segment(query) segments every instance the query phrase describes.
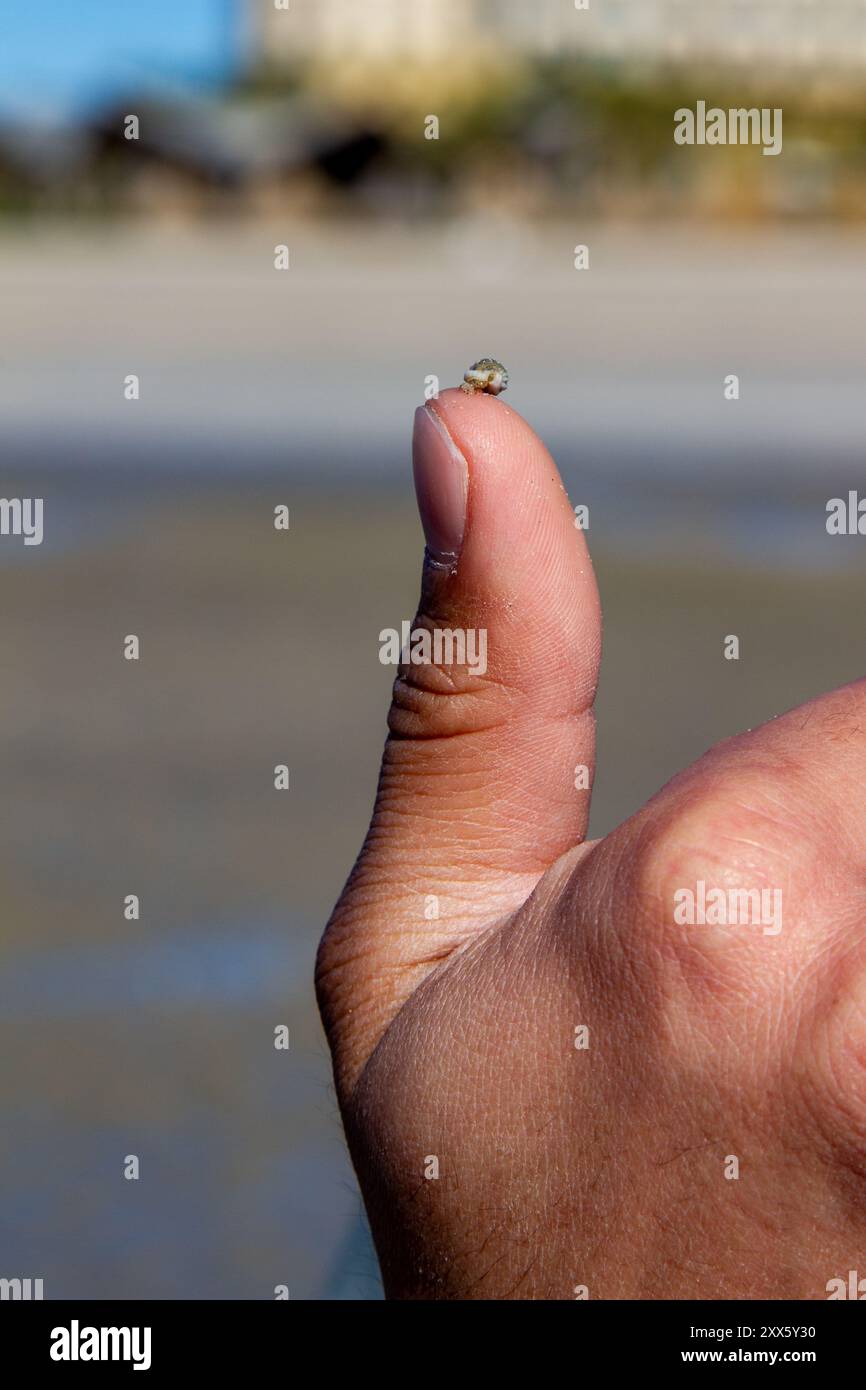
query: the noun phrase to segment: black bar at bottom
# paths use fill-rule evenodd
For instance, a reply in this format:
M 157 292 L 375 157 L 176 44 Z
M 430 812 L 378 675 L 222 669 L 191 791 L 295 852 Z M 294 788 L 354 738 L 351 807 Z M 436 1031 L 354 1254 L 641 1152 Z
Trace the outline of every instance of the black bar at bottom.
M 100 1369 L 154 1377 L 185 1372 L 221 1377 L 256 1366 L 295 1375 L 313 1357 L 321 1358 L 322 1372 L 330 1376 L 342 1356 L 375 1374 L 377 1361 L 390 1377 L 421 1376 L 427 1386 L 439 1358 L 450 1380 L 471 1345 L 474 1363 L 493 1368 L 501 1356 L 533 1361 L 538 1374 L 564 1351 L 576 1376 L 589 1367 L 646 1372 L 709 1366 L 783 1368 L 800 1365 L 826 1374 L 858 1365 L 865 1323 L 858 1309 L 840 1307 L 837 1302 L 589 1302 L 425 1305 L 419 1304 L 276 1302 L 2 1302 L 0 1309 L 3 1364 L 63 1376 L 79 1373 L 98 1376 Z

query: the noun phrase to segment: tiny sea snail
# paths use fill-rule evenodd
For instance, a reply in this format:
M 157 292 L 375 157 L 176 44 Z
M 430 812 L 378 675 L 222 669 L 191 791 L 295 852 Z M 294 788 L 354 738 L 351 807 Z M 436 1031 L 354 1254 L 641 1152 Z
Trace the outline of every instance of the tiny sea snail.
M 470 395 L 481 391 L 496 396 L 508 388 L 508 372 L 500 362 L 491 358 L 483 358 L 473 364 L 465 374 L 460 387 Z

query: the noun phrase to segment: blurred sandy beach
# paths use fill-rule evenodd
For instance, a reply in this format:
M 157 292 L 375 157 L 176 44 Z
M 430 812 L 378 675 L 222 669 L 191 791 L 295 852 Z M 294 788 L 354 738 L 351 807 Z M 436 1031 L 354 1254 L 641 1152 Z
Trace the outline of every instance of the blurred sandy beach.
M 735 227 L 711 224 L 530 222 L 490 212 L 430 225 L 340 221 L 242 222 L 200 226 L 23 226 L 4 235 L 0 279 L 5 327 L 0 392 L 5 457 L 48 469 L 103 466 L 113 473 L 184 470 L 394 477 L 403 468 L 406 418 L 433 374 L 443 387 L 458 382 L 471 359 L 492 351 L 508 364 L 513 384 L 508 399 L 541 428 L 554 451 L 574 453 L 584 475 L 636 475 L 637 483 L 674 482 L 678 488 L 765 480 L 779 494 L 817 478 L 823 490 L 851 462 L 866 423 L 860 379 L 860 323 L 853 306 L 866 290 L 866 231 L 842 227 Z M 730 372 L 741 377 L 740 400 L 726 401 L 722 384 Z M 140 400 L 126 401 L 122 383 L 129 372 L 140 376 Z M 290 245 L 290 269 L 274 270 L 275 246 Z M 576 244 L 589 246 L 589 270 L 573 268 Z

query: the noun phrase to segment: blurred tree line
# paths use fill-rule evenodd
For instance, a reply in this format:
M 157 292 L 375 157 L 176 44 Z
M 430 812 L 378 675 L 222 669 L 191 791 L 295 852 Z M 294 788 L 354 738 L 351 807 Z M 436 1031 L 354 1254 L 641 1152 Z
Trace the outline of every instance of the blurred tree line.
M 866 92 L 817 75 L 811 80 L 720 71 L 641 66 L 569 58 L 502 63 L 422 84 L 406 73 L 400 82 L 348 93 L 315 72 L 259 71 L 218 96 L 133 94 L 75 125 L 30 130 L 0 125 L 0 208 L 5 214 L 251 216 L 273 212 L 429 218 L 487 205 L 519 215 L 552 216 L 588 211 L 601 215 L 860 218 L 866 214 Z M 673 144 L 673 112 L 701 100 L 718 107 L 781 107 L 784 113 L 783 157 L 768 160 L 750 146 L 684 147 Z M 138 139 L 126 139 L 125 118 L 130 112 L 139 115 Z M 438 138 L 427 138 L 426 117 L 438 116 Z

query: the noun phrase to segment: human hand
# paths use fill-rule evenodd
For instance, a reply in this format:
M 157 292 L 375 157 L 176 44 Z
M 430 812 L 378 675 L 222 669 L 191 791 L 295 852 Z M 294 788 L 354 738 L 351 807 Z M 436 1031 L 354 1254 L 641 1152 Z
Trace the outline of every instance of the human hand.
M 602 841 L 585 843 L 594 761 L 594 700 L 600 649 L 600 609 L 589 556 L 552 460 L 527 424 L 498 398 L 447 391 L 417 414 L 414 444 L 416 479 L 428 543 L 416 629 L 486 632 L 486 665 L 409 664 L 397 677 L 373 823 L 319 948 L 317 986 L 343 1118 L 390 1296 L 425 1298 L 826 1298 L 830 1281 L 866 1265 L 866 799 L 866 681 L 838 690 L 712 749 Z M 687 922 L 690 904 L 710 919 L 710 925 Z

